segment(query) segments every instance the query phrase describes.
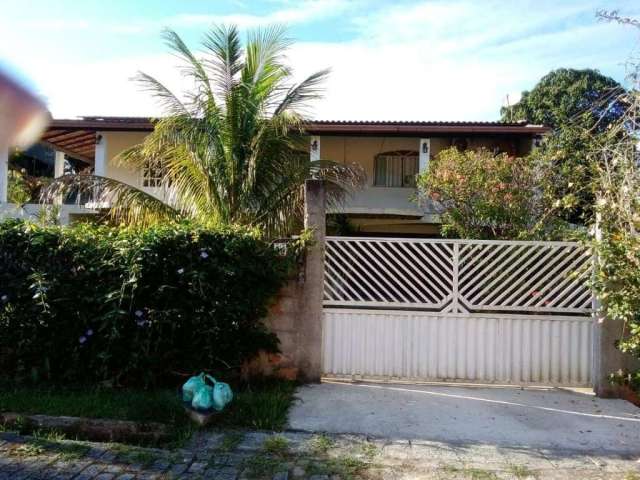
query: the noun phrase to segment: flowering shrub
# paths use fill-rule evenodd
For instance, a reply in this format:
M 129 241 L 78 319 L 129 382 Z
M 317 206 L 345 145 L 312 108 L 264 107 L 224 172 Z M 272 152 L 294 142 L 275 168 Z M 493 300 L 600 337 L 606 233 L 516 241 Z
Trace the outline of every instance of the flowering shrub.
M 463 238 L 490 239 L 554 239 L 559 236 L 563 226 L 557 217 L 552 196 L 546 187 L 554 182 L 554 172 L 540 164 L 543 160 L 534 156 L 516 158 L 503 154 L 496 154 L 486 149 L 460 151 L 454 147 L 442 151 L 431 161 L 426 172 L 418 177 L 419 194 L 437 202 L 442 208 L 442 229 L 444 235 Z
M 10 220 L 0 225 L 0 375 L 7 380 L 44 380 L 54 382 L 141 386 L 175 383 L 177 373 L 229 370 L 262 349 L 277 351 L 277 340 L 261 323 L 269 301 L 287 278 L 294 263 L 294 253 L 286 255 L 260 239 L 255 232 L 237 229 L 207 230 L 185 226 L 164 226 L 141 231 L 84 225 L 69 228 L 43 227 Z

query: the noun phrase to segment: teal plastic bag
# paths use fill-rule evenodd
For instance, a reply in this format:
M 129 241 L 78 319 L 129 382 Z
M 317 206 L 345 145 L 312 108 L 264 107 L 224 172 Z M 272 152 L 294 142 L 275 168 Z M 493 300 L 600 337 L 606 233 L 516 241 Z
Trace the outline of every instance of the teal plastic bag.
M 189 403 L 189 397 L 192 408 L 203 411 L 212 410 L 221 411 L 233 398 L 233 394 L 229 385 L 223 382 L 218 382 L 212 376 L 201 373 L 199 376 L 190 378 L 183 387 L 183 400 Z M 212 385 L 206 384 L 208 380 Z
M 199 375 L 189 378 L 182 387 L 182 401 L 188 403 L 192 403 L 197 390 L 198 390 L 204 386 L 206 386 L 205 378 L 205 374 L 203 372 Z
M 233 398 L 233 394 L 231 389 L 229 385 L 225 383 L 221 382 L 216 382 L 213 388 L 213 408 L 219 411 L 221 411 L 227 404 L 231 402 Z

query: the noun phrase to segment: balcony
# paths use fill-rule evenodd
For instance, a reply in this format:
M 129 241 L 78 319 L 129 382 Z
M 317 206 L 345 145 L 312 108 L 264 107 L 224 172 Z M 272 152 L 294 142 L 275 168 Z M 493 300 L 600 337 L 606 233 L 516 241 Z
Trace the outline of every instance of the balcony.
M 332 213 L 341 213 L 353 215 L 399 216 L 412 217 L 427 223 L 439 223 L 438 207 L 433 201 L 426 199 L 421 199 L 418 203 L 415 199 L 417 192 L 416 188 L 384 187 L 368 186 L 361 190 L 356 192 L 346 198 L 343 204 L 329 212 Z

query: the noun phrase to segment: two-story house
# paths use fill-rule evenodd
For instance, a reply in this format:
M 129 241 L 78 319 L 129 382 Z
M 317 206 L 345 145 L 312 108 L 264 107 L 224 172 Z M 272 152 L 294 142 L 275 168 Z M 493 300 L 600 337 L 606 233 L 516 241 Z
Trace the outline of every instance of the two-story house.
M 312 121 L 307 124 L 306 131 L 309 135 L 308 152 L 312 160 L 330 160 L 347 164 L 359 163 L 366 172 L 367 180 L 365 187 L 346 200 L 336 213 L 344 214 L 358 232 L 382 235 L 414 235 L 437 236 L 439 231 L 437 210 L 428 201 L 416 202 L 416 174 L 426 169 L 430 159 L 451 145 L 462 149 L 483 147 L 517 156 L 526 155 L 547 131 L 547 127 L 517 123 L 492 122 L 326 121 Z M 63 175 L 65 155 L 81 161 L 97 175 L 109 177 L 131 184 L 161 198 L 163 192 L 158 170 L 152 165 L 142 171 L 134 171 L 115 165 L 114 158 L 123 150 L 142 141 L 154 127 L 149 118 L 115 117 L 84 117 L 70 120 L 53 120 L 41 141 L 56 150 L 56 175 Z M 8 206 L 6 196 L 0 199 L 0 215 L 27 216 L 38 206 Z M 90 213 L 92 204 L 61 206 L 63 223 L 73 221 L 75 216 Z M 0 183 L 7 182 L 7 178 L 0 178 Z

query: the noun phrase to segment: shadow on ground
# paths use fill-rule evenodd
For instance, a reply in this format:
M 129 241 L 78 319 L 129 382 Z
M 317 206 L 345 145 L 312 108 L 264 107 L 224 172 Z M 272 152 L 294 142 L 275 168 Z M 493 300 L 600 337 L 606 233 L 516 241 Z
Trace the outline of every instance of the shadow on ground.
M 489 388 L 449 386 L 325 382 L 301 387 L 297 393 L 298 399 L 290 413 L 289 426 L 292 430 L 364 435 L 396 441 L 408 440 L 414 443 L 427 442 L 440 442 L 463 449 L 471 446 L 475 451 L 483 446 L 521 449 L 531 455 L 534 448 L 546 455 L 583 455 L 590 452 L 605 455 L 631 457 L 640 456 L 640 409 L 623 400 L 601 399 L 589 394 L 553 389 Z

